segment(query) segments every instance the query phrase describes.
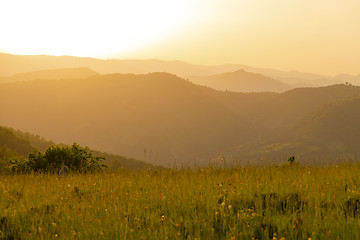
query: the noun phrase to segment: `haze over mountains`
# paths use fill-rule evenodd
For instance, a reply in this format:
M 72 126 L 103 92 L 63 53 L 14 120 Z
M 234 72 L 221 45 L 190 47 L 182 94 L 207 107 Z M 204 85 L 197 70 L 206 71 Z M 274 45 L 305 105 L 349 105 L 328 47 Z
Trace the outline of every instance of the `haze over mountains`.
M 360 85 L 360 80 L 359 76 L 355 76 L 342 74 L 334 77 L 316 74 L 299 72 L 300 71 L 282 71 L 271 69 L 258 68 L 240 64 L 233 64 L 215 65 L 211 66 L 190 64 L 182 61 L 165 61 L 153 59 L 145 60 L 120 60 L 116 59 L 110 60 L 103 60 L 92 58 L 84 58 L 65 56 L 60 57 L 44 55 L 13 55 L 0 53 L 0 77 L 9 77 L 15 74 L 20 73 L 30 72 L 63 68 L 81 68 L 86 67 L 100 74 L 119 73 L 123 73 L 146 74 L 152 72 L 166 72 L 174 74 L 186 79 L 193 77 L 203 76 L 207 76 L 242 70 L 253 73 L 257 73 L 282 82 L 293 87 L 309 87 L 324 86 L 348 82 L 354 85 Z
M 316 88 L 301 88 L 285 91 L 293 87 L 274 78 L 237 69 L 212 76 L 194 77 L 188 79 L 219 89 L 226 89 L 253 93 L 219 91 L 195 84 L 186 79 L 167 73 L 131 74 L 98 74 L 99 69 L 87 69 L 85 65 L 74 65 L 72 69 L 52 69 L 48 67 L 69 67 L 65 64 L 44 65 L 40 60 L 20 69 L 29 69 L 30 73 L 18 74 L 9 78 L 8 83 L 0 84 L 0 126 L 8 126 L 38 134 L 53 141 L 71 144 L 75 142 L 89 146 L 94 149 L 138 159 L 151 163 L 170 167 L 185 165 L 190 166 L 211 164 L 224 157 L 231 163 L 258 163 L 262 161 L 282 162 L 290 155 L 295 155 L 305 162 L 325 162 L 334 161 L 339 157 L 355 157 L 360 148 L 357 143 L 359 137 L 356 132 L 360 106 L 360 87 L 346 85 L 338 85 Z M 120 60 L 109 61 L 68 57 L 32 56 L 10 56 L 10 58 L 20 58 L 20 62 L 34 58 L 49 58 L 47 63 L 68 59 L 95 62 L 115 71 Z M 143 69 L 143 61 L 139 60 L 138 65 L 133 63 L 133 68 Z M 21 68 L 14 61 L 11 75 Z M 309 81 L 316 79 L 316 75 L 302 74 Z M 0 72 L 10 74 L 10 69 L 2 68 Z M 201 72 L 198 67 L 192 73 Z M 37 69 L 41 67 L 49 69 L 45 71 Z

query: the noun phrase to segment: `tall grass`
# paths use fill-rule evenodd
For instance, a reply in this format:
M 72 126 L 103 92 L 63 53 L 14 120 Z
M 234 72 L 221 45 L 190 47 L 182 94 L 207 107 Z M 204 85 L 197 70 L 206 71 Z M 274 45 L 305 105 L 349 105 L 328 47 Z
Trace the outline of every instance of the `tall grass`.
M 196 239 L 360 239 L 360 164 L 343 164 L 339 166 L 315 167 L 293 166 L 269 166 L 225 169 L 169 170 L 153 170 L 134 172 L 124 170 L 114 174 L 64 175 L 0 175 L 0 239 Z

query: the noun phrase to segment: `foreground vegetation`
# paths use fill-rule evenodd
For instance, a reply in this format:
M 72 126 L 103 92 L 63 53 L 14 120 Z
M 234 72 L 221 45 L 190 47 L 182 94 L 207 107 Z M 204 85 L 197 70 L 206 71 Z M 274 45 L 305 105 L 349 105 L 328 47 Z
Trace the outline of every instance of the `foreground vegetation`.
M 316 167 L 309 167 L 293 164 L 289 166 L 272 166 L 223 169 L 171 170 L 128 171 L 123 169 L 117 173 L 77 174 L 67 174 L 61 175 L 39 174 L 0 175 L 0 239 L 165 239 L 333 239 L 360 239 L 360 164 L 343 164 L 338 166 Z
M 0 126 L 0 174 L 9 170 L 14 171 L 31 171 L 44 170 L 48 171 L 54 170 L 63 172 L 68 170 L 72 171 L 74 170 L 87 171 L 94 168 L 103 167 L 102 163 L 107 166 L 106 171 L 113 172 L 123 168 L 131 170 L 156 169 L 161 168 L 136 159 L 110 154 L 83 147 L 75 143 L 71 146 L 63 144 L 56 144 L 37 135 L 6 127 Z M 84 170 L 84 165 L 80 166 L 81 169 L 73 169 L 80 167 L 78 166 L 72 166 L 71 162 L 76 161 L 78 155 L 88 155 Z M 59 161 L 54 161 L 61 164 L 47 164 L 54 160 L 50 155 L 60 156 L 60 158 L 66 156 L 66 160 L 72 160 L 67 162 Z M 34 163 L 44 162 L 40 159 L 45 157 L 45 164 L 41 164 L 37 168 Z M 50 154 L 45 154 L 46 151 L 53 152 Z M 71 163 L 67 167 L 66 163 Z M 63 162 L 65 166 L 61 166 Z M 12 165 L 10 169 L 8 165 Z M 38 169 L 39 167 L 43 169 Z
M 86 147 L 82 147 L 75 143 L 71 146 L 67 146 L 55 145 L 50 147 L 43 153 L 36 149 L 29 153 L 28 158 L 14 158 L 10 159 L 10 164 L 4 169 L 8 172 L 17 173 L 37 172 L 50 173 L 93 173 L 102 170 L 102 168 L 107 166 L 102 163 L 105 157 L 94 156 L 91 150 Z

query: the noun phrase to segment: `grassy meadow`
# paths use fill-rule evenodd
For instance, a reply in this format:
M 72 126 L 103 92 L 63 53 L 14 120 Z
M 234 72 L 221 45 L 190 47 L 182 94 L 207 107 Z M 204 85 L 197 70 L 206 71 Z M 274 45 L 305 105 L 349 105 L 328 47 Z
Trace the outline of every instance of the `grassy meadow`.
M 38 174 L 0 175 L 0 239 L 310 239 L 360 239 L 360 164 L 342 164 L 338 166 L 308 167 L 299 165 L 289 166 L 272 166 L 220 169 L 207 168 L 205 169 L 129 171 L 125 170 L 114 173 L 79 175 L 72 174 L 64 175 Z

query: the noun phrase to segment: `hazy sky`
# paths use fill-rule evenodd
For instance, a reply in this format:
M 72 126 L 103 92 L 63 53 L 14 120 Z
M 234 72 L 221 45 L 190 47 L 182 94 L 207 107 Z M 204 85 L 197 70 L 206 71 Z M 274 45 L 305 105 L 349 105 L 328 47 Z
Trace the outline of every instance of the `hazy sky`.
M 360 0 L 354 0 L 177 0 L 131 0 L 126 1 L 118 0 L 0 0 L 0 51 L 15 54 L 35 54 L 68 55 L 107 58 L 155 58 L 169 60 L 183 60 L 193 63 L 209 64 L 240 63 L 260 67 L 274 68 L 284 70 L 297 70 L 328 74 L 335 74 L 345 72 L 360 75 Z

